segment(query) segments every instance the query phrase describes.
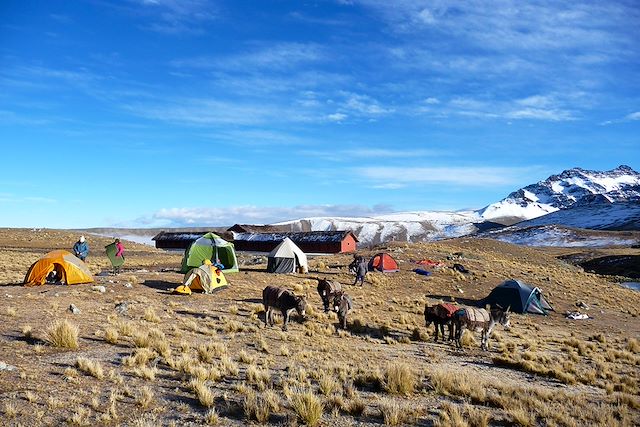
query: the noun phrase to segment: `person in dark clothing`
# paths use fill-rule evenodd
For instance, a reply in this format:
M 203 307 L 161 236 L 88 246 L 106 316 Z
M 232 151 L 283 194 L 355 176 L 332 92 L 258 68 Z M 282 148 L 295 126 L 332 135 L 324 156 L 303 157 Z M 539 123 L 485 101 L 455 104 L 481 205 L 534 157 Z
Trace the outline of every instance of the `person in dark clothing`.
M 73 251 L 74 255 L 83 261 L 85 261 L 86 257 L 88 256 L 89 248 L 84 236 L 80 236 L 79 240 L 75 243 L 73 247 Z
M 355 286 L 359 281 L 362 287 L 365 279 L 368 269 L 367 261 L 362 256 L 356 256 L 352 264 L 351 265 L 356 277 L 353 285 Z

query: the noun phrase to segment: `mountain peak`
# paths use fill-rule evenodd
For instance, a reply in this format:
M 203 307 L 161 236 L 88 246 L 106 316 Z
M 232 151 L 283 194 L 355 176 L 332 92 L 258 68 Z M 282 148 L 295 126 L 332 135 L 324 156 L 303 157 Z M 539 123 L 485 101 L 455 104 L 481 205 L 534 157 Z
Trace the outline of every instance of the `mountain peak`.
M 546 179 L 513 192 L 507 198 L 486 207 L 479 212 L 484 219 L 509 224 L 538 217 L 559 210 L 568 208 L 577 203 L 607 202 L 611 203 L 638 200 L 640 196 L 640 174 L 627 165 L 621 165 L 609 171 L 596 171 L 583 169 L 579 167 L 568 169 L 556 175 L 552 175 Z M 594 197 L 601 195 L 605 197 Z

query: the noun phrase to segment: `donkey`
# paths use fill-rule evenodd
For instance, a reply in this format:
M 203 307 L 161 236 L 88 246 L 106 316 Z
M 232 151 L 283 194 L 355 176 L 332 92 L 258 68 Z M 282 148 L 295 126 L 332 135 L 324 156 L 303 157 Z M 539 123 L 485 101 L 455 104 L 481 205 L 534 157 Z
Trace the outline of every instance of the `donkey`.
M 486 309 L 470 307 L 464 307 L 454 313 L 453 322 L 456 330 L 455 333 L 456 346 L 462 350 L 461 338 L 465 328 L 474 331 L 481 331 L 481 348 L 486 351 L 488 348 L 488 340 L 496 324 L 501 324 L 505 327 L 508 327 L 510 323 L 510 306 L 505 310 L 498 306 L 496 306 L 487 311 Z
M 331 300 L 334 296 L 342 291 L 342 286 L 339 282 L 318 278 L 318 283 L 317 290 L 322 300 L 324 308 L 324 312 L 327 313 L 329 310 Z
M 434 341 L 438 342 L 439 329 L 442 335 L 444 341 L 445 336 L 444 331 L 444 326 L 447 325 L 449 330 L 449 335 L 448 340 L 450 341 L 454 339 L 454 335 L 453 314 L 460 308 L 454 304 L 442 303 L 433 306 L 425 305 L 424 315 L 426 327 L 429 327 L 431 323 L 434 323 L 435 334 Z
M 353 307 L 353 302 L 351 298 L 348 294 L 343 292 L 338 292 L 340 293 L 335 294 L 333 302 L 334 310 L 337 312 L 339 321 L 339 326 L 346 330 L 347 328 L 347 317 L 349 313 Z
M 305 313 L 307 304 L 304 296 L 297 296 L 291 290 L 275 286 L 266 286 L 263 291 L 263 303 L 265 310 L 265 326 L 271 326 L 274 324 L 273 319 L 273 309 L 279 309 L 284 317 L 283 331 L 287 331 L 287 327 L 290 315 L 290 313 L 294 310 L 296 310 L 302 321 L 307 317 Z

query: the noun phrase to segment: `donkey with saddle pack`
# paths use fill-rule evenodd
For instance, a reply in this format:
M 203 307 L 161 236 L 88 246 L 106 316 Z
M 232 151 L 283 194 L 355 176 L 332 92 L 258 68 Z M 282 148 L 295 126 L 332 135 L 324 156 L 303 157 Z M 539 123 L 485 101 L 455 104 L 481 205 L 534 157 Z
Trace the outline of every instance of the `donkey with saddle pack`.
M 458 348 L 462 349 L 461 338 L 465 328 L 471 331 L 481 331 L 481 348 L 486 351 L 488 348 L 488 340 L 496 324 L 501 324 L 505 327 L 509 327 L 510 321 L 510 306 L 505 310 L 498 305 L 487 310 L 482 308 L 470 307 L 464 307 L 455 312 L 453 316 L 453 323 L 455 327 L 455 341 Z

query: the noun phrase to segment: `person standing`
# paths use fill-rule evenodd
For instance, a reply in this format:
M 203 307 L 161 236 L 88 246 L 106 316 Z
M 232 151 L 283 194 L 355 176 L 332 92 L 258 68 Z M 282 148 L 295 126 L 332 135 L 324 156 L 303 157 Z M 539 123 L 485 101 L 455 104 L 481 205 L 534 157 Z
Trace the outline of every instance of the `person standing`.
M 354 287 L 359 281 L 362 287 L 368 270 L 368 266 L 367 262 L 364 257 L 358 256 L 354 261 L 354 268 L 356 276 L 355 282 L 353 283 Z
M 117 259 L 119 256 L 122 260 L 122 264 L 117 266 L 118 267 L 114 266 L 114 272 L 119 274 L 121 266 L 124 262 L 125 258 L 124 253 L 125 248 L 124 247 L 120 240 L 121 239 L 116 238 L 114 244 L 115 242 L 116 250 L 115 256 Z
M 88 256 L 89 250 L 88 244 L 86 242 L 85 236 L 81 235 L 79 239 L 74 245 L 73 247 L 73 251 L 74 255 L 83 261 L 85 261 L 86 257 Z

